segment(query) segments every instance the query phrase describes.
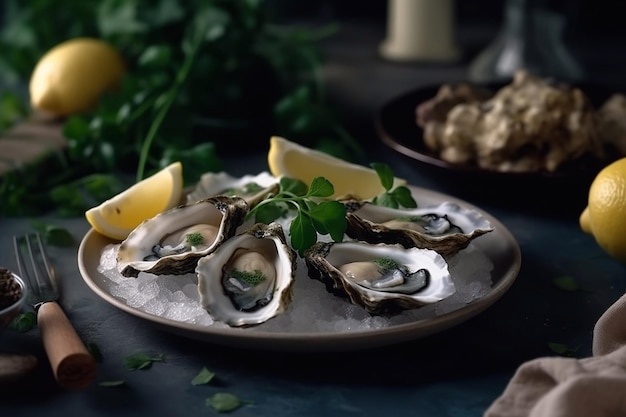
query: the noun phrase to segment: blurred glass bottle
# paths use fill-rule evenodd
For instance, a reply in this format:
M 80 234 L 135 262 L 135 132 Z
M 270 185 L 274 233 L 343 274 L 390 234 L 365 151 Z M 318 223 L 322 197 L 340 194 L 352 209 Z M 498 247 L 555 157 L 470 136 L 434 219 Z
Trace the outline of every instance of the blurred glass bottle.
M 470 80 L 483 83 L 490 82 L 505 82 L 510 80 L 517 69 L 525 69 L 535 75 L 554 78 L 559 80 L 575 82 L 583 80 L 584 72 L 581 66 L 568 50 L 562 39 L 566 21 L 565 15 L 547 7 L 545 0 L 507 0 L 504 9 L 504 20 L 499 32 L 493 42 L 474 59 L 470 65 L 469 72 Z

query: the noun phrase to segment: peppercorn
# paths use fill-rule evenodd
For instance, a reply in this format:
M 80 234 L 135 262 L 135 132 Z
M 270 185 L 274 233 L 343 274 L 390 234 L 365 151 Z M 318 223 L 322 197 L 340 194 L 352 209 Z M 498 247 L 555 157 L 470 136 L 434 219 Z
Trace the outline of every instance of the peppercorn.
M 20 299 L 22 293 L 22 289 L 18 282 L 14 279 L 11 271 L 5 268 L 0 268 L 0 310 L 10 306 Z

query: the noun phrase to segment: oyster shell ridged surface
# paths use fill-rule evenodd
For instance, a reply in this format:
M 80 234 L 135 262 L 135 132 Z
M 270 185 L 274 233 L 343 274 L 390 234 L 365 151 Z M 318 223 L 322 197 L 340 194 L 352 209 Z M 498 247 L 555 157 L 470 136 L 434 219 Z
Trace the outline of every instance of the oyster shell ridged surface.
M 365 242 L 347 242 L 319 242 L 306 251 L 305 260 L 309 277 L 323 282 L 330 293 L 346 297 L 354 304 L 360 305 L 372 314 L 393 313 L 407 309 L 412 309 L 443 300 L 455 293 L 455 286 L 451 278 L 446 260 L 433 250 L 414 248 L 405 248 L 400 245 L 376 244 L 369 244 Z M 394 272 L 401 271 L 392 277 L 386 268 L 379 269 L 380 277 L 372 279 L 368 272 L 360 276 L 353 264 L 377 263 L 381 259 L 394 262 Z M 412 287 L 411 279 L 416 279 L 424 281 L 414 288 L 407 290 L 406 287 Z M 381 282 L 380 286 L 373 280 Z
M 193 203 L 179 206 L 161 213 L 145 221 L 135 228 L 120 245 L 117 257 L 117 268 L 122 275 L 135 278 L 141 271 L 158 275 L 163 274 L 180 275 L 194 272 L 198 259 L 210 253 L 221 244 L 236 233 L 238 227 L 242 224 L 249 209 L 245 200 L 236 197 L 214 196 Z M 198 225 L 209 232 L 203 235 L 202 242 L 188 242 L 187 237 L 198 232 Z
M 295 251 L 287 245 L 282 227 L 277 223 L 266 224 L 258 223 L 245 231 L 231 238 L 210 254 L 200 259 L 197 265 L 198 289 L 202 304 L 213 318 L 234 327 L 251 326 L 262 323 L 285 311 L 292 299 L 292 288 L 297 267 Z
M 492 224 L 478 211 L 466 208 L 451 202 L 443 202 L 437 205 L 423 207 L 411 209 L 397 209 L 375 205 L 364 201 L 348 200 L 343 202 L 346 207 L 348 224 L 346 234 L 350 238 L 375 244 L 382 243 L 399 244 L 407 248 L 413 247 L 436 250 L 447 259 L 468 246 L 472 240 L 493 230 Z

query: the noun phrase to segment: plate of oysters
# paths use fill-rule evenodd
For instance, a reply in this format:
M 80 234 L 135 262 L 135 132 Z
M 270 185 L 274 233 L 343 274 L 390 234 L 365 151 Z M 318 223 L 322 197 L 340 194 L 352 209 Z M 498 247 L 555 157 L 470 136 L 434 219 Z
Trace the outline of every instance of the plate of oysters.
M 114 241 L 92 230 L 87 232 L 79 247 L 78 262 L 82 277 L 93 292 L 112 306 L 170 332 L 206 342 L 237 347 L 283 351 L 342 351 L 378 347 L 428 336 L 459 324 L 482 312 L 499 299 L 515 281 L 521 265 L 520 247 L 512 235 L 494 216 L 458 198 L 408 185 L 418 208 L 394 209 L 354 199 L 339 200 L 345 207 L 347 227 L 343 240 L 335 241 L 322 234 L 313 246 L 299 253 L 292 248 L 288 231 L 291 220 L 289 214 L 269 224 L 258 223 L 246 216 L 265 191 L 274 188 L 279 181 L 267 172 L 237 177 L 222 173 L 207 173 L 179 206 L 161 213 L 137 226 L 124 241 Z
M 545 189 L 552 192 L 563 186 L 573 185 L 572 190 L 586 189 L 599 169 L 608 163 L 626 154 L 626 95 L 608 86 L 576 84 L 535 76 L 524 70 L 517 71 L 509 83 L 484 85 L 468 82 L 458 82 L 419 88 L 397 97 L 383 106 L 377 115 L 376 126 L 381 141 L 392 149 L 416 162 L 421 169 L 430 170 L 445 181 L 459 181 L 465 184 L 489 184 L 499 192 L 522 185 L 534 191 Z

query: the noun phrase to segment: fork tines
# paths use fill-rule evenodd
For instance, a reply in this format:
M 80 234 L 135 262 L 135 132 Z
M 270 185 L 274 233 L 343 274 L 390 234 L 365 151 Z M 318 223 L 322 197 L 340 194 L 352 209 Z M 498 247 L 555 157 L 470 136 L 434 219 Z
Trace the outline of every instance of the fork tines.
M 56 298 L 56 283 L 54 279 L 53 271 L 49 263 L 45 248 L 39 233 L 32 233 L 13 237 L 14 248 L 19 274 L 28 284 L 33 295 L 38 298 L 37 302 L 49 301 Z

